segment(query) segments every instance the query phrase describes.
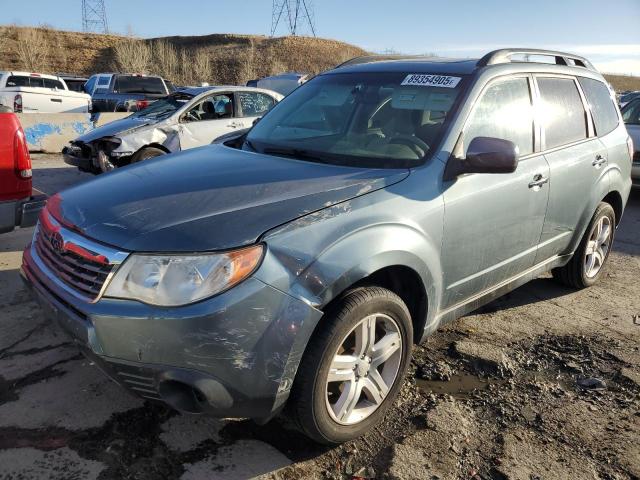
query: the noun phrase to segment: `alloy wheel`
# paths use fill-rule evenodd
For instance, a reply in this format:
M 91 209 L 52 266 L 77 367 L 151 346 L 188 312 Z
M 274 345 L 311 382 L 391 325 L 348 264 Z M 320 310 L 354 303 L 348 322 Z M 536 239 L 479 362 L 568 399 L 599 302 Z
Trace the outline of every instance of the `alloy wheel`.
M 584 267 L 587 278 L 594 278 L 599 272 L 603 266 L 611 245 L 611 239 L 613 230 L 610 218 L 607 216 L 602 216 L 598 221 L 594 227 L 588 241 L 585 253 Z
M 332 419 L 340 424 L 346 425 L 358 423 L 367 418 L 381 406 L 397 378 L 404 348 L 399 326 L 396 321 L 387 315 L 379 313 L 367 316 L 357 323 L 345 337 L 333 356 L 326 382 L 326 405 Z

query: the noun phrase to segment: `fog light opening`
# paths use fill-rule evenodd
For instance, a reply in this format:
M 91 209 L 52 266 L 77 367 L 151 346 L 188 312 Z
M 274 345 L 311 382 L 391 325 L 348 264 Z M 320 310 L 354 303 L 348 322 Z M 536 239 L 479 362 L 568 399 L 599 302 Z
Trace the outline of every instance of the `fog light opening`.
M 163 399 L 167 404 L 179 411 L 190 413 L 202 413 L 203 410 L 202 405 L 206 403 L 206 398 L 202 392 L 191 386 L 181 382 L 173 380 L 167 380 L 160 383 L 159 388 L 159 392 Z

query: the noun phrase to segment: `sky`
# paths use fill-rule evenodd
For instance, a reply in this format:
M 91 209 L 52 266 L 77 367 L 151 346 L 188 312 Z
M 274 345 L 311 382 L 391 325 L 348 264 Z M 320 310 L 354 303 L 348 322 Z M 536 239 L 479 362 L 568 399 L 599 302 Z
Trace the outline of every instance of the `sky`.
M 493 49 L 507 47 L 529 47 L 557 49 L 587 56 L 601 72 L 640 75 L 640 0 L 393 0 L 307 0 L 313 7 L 317 35 L 351 43 L 373 52 L 393 51 L 410 54 L 432 53 L 450 57 L 478 57 Z M 272 18 L 272 0 L 105 0 L 110 31 L 125 34 L 132 30 L 137 36 L 201 35 L 215 33 L 270 34 Z M 82 30 L 81 0 L 29 0 L 27 9 L 20 9 L 21 2 L 0 1 L 7 3 L 0 11 L 0 24 L 35 26 L 45 23 L 59 29 Z M 285 35 L 287 30 L 281 27 L 276 34 Z M 309 34 L 309 28 L 303 28 L 300 33 Z

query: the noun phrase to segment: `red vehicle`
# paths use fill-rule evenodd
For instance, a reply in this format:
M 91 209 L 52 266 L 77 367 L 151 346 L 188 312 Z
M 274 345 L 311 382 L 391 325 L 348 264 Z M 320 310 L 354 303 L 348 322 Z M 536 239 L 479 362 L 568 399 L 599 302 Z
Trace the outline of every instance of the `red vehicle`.
M 16 115 L 10 110 L 5 107 L 0 106 L 0 233 L 10 232 L 17 227 L 26 227 L 35 225 L 39 213 L 46 203 L 46 196 L 41 194 L 34 195 L 32 188 L 32 178 L 31 161 L 24 132 Z

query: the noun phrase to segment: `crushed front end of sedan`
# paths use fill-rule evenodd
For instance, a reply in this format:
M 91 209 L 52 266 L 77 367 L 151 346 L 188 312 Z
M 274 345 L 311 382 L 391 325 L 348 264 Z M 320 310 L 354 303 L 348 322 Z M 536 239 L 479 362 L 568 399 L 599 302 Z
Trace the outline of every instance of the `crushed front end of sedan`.
M 72 141 L 62 152 L 66 163 L 77 167 L 83 171 L 96 174 L 108 172 L 116 168 L 166 154 L 210 144 L 216 137 L 248 128 L 283 97 L 278 93 L 268 90 L 246 87 L 199 87 L 182 90 L 154 102 L 147 107 L 127 117 L 104 125 Z

